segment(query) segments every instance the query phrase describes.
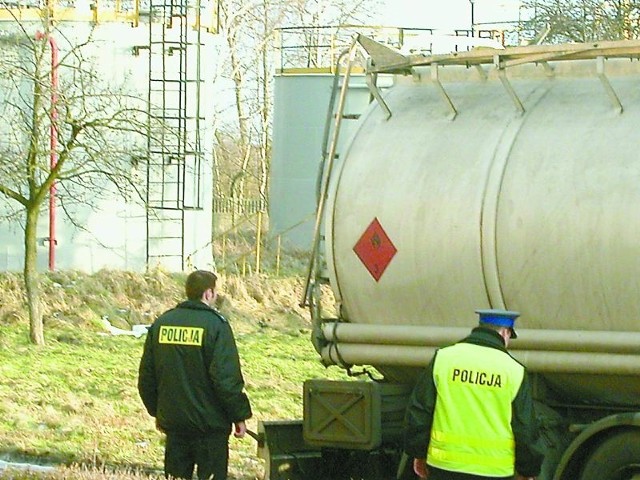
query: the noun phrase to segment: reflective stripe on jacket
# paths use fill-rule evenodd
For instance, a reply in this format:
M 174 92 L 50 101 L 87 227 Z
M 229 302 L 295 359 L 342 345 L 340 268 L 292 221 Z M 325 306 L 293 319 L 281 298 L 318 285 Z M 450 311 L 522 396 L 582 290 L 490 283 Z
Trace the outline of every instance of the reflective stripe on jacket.
M 459 343 L 439 350 L 434 364 L 433 377 L 437 393 L 437 397 L 427 456 L 428 464 L 445 470 L 479 475 L 502 477 L 513 475 L 515 462 L 515 443 L 511 425 L 512 405 L 524 378 L 524 367 L 504 351 L 467 343 Z

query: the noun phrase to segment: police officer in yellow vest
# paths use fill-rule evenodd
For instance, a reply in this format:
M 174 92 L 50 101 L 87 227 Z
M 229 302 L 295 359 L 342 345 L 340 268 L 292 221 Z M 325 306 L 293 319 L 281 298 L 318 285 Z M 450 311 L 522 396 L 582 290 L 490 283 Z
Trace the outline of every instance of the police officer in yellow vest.
M 539 429 L 534 412 L 530 385 L 525 368 L 506 351 L 510 339 L 518 338 L 513 324 L 520 313 L 504 310 L 478 310 L 479 326 L 473 329 L 470 335 L 458 343 L 438 350 L 430 364 L 418 380 L 410 399 L 405 418 L 405 452 L 413 461 L 413 470 L 419 477 L 434 480 L 508 479 L 535 479 L 540 472 L 543 456 L 540 446 Z

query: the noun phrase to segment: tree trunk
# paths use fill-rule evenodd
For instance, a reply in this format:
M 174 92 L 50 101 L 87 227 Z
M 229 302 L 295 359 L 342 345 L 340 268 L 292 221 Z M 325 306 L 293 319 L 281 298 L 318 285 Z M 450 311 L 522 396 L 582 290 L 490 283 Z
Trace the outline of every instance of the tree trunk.
M 25 247 L 25 261 L 23 274 L 27 298 L 28 309 L 30 322 L 30 340 L 33 344 L 40 345 L 45 345 L 42 312 L 40 298 L 40 288 L 37 267 L 37 225 L 39 214 L 39 207 L 28 206 L 26 210 Z

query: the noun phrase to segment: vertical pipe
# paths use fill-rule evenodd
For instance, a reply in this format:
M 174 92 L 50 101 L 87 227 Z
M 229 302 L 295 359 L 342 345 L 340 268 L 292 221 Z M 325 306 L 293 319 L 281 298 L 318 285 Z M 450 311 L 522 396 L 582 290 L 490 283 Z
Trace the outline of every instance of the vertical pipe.
M 334 65 L 336 65 L 337 58 L 336 49 L 336 35 L 335 33 L 331 33 L 330 38 L 330 64 L 331 66 L 330 73 L 335 73 L 333 70 Z
M 471 36 L 475 38 L 475 0 L 469 0 L 471 7 Z
M 57 117 L 58 119 L 57 104 L 58 98 L 57 94 L 58 84 L 58 47 L 54 38 L 49 34 L 48 39 L 51 51 L 51 114 L 50 137 L 50 170 L 53 171 L 57 164 Z M 55 181 L 50 185 L 49 206 L 49 259 L 48 266 L 51 271 L 55 270 L 55 260 L 57 239 L 56 236 L 56 183 Z
M 57 97 L 58 83 L 58 47 L 56 41 L 50 34 L 46 35 L 38 31 L 35 36 L 36 40 L 40 40 L 46 37 L 50 46 L 51 54 L 51 82 L 50 101 L 51 105 L 50 128 L 50 171 L 54 170 L 57 164 L 57 120 L 58 116 L 57 107 L 58 95 Z M 49 191 L 49 245 L 48 266 L 49 270 L 55 270 L 55 260 L 57 239 L 56 238 L 56 193 L 57 191 L 55 179 L 51 184 Z
M 137 27 L 139 26 L 140 8 L 140 0 L 134 0 L 134 19 L 133 17 L 132 27 Z

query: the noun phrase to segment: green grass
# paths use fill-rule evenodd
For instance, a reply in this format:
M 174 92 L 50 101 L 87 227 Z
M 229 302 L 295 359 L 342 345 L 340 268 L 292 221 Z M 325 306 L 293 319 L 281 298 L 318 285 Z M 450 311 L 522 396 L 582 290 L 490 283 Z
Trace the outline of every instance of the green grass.
M 58 473 L 56 478 L 107 478 L 100 472 L 103 467 L 121 472 L 157 472 L 162 470 L 163 436 L 155 430 L 153 419 L 146 413 L 137 393 L 137 371 L 144 340 L 128 336 L 109 336 L 96 327 L 101 308 L 118 295 L 119 285 L 104 280 L 104 271 L 101 276 L 81 277 L 83 285 L 97 279 L 106 286 L 97 307 L 89 307 L 76 287 L 70 288 L 62 295 L 56 286 L 56 310 L 64 313 L 65 321 L 49 310 L 45 327 L 46 346 L 37 347 L 28 343 L 28 323 L 21 307 L 4 304 L 5 313 L 0 320 L 0 458 L 66 465 L 82 465 L 86 470 L 75 468 L 74 473 Z M 235 331 L 249 396 L 255 417 L 248 421 L 249 428 L 256 432 L 258 420 L 301 419 L 303 381 L 310 378 L 345 378 L 337 368 L 325 369 L 311 344 L 308 320 L 277 303 L 265 308 L 260 321 L 247 320 L 256 306 L 236 298 L 230 298 L 235 314 L 228 317 Z M 230 478 L 243 479 L 261 478 L 262 461 L 256 457 L 256 442 L 247 436 L 244 440 L 231 438 Z M 36 474 L 0 472 L 1 479 L 48 478 L 46 474 Z M 71 303 L 78 307 L 84 304 L 82 318 L 73 319 Z M 155 296 L 166 295 L 153 280 L 149 282 Z M 142 316 L 133 302 L 122 306 Z M 138 478 L 134 473 L 122 473 L 120 478 Z M 264 279 L 273 295 L 273 281 Z M 7 285 L 5 281 L 5 298 L 10 298 Z M 287 293 L 283 298 L 295 298 L 294 294 Z M 180 290 L 168 285 L 172 293 Z M 137 295 L 147 303 L 149 297 Z M 170 298 L 166 302 L 173 305 L 174 300 Z M 92 292 L 88 299 L 96 299 Z

